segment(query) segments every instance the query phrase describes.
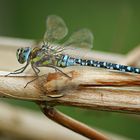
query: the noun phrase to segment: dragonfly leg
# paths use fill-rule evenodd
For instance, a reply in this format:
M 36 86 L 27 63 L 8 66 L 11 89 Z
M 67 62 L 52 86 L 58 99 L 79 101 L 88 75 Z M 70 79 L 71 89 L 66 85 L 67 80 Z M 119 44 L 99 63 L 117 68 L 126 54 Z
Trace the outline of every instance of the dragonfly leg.
M 26 83 L 26 85 L 24 87 L 25 89 L 28 85 L 29 84 L 33 82 L 39 78 L 37 77 L 32 80 Z
M 54 66 L 47 66 L 53 68 L 57 71 L 58 71 L 64 75 L 69 78 L 72 78 L 70 76 L 62 71 L 58 68 Z
M 35 72 L 36 78 L 35 78 L 32 80 L 28 82 L 27 83 L 24 87 L 25 89 L 27 86 L 27 85 L 33 82 L 38 79 L 38 75 L 40 72 L 40 71 L 36 66 L 32 65 L 31 65 L 34 72 Z
M 26 86 L 31 83 L 32 82 L 33 82 L 38 79 L 39 76 L 38 75 L 40 71 L 37 67 L 32 65 L 32 68 L 35 73 L 36 76 L 37 77 L 27 83 L 24 87 L 24 88 L 28 87 Z M 69 78 L 71 78 L 71 77 L 62 71 L 58 68 L 54 66 L 46 66 L 54 69 L 55 69 L 55 70 L 60 72 L 64 75 Z M 43 76 L 43 75 L 42 74 L 42 76 Z
M 27 68 L 28 64 L 28 63 L 23 67 L 21 68 L 14 71 L 15 72 L 11 72 L 8 74 L 4 76 L 9 76 L 11 74 L 19 74 L 23 72 L 25 72 L 23 71 Z
M 37 77 L 40 72 L 40 68 L 39 70 L 36 66 L 32 65 L 31 65 L 34 72 L 35 72 L 35 73 Z

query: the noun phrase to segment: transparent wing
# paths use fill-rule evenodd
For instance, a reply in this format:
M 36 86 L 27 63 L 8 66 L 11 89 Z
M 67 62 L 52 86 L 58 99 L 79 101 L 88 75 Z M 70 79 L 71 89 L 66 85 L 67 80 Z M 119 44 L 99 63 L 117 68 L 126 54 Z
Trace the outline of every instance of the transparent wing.
M 46 28 L 47 28 L 46 32 L 44 36 L 44 41 L 49 42 L 55 42 L 55 41 L 63 39 L 66 35 L 67 35 L 68 31 L 67 27 L 65 23 L 61 17 L 55 15 L 52 15 L 48 16 L 48 17 L 46 21 Z
M 86 29 L 77 30 L 79 31 L 73 33 L 70 37 L 63 45 L 66 46 L 75 46 L 85 48 L 92 48 L 93 44 L 93 40 L 94 38 L 92 32 L 88 29 L 84 28 Z

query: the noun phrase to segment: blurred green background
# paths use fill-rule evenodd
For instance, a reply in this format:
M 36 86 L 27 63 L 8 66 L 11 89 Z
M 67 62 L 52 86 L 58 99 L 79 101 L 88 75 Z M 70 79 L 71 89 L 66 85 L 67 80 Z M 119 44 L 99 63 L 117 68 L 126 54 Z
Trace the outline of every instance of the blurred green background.
M 140 34 L 140 1 L 136 0 L 71 0 L 69 1 L 63 0 L 5 0 L 0 0 L 0 35 L 2 36 L 17 37 L 22 38 L 37 39 L 41 39 L 45 31 L 45 20 L 47 15 L 54 14 L 61 16 L 65 21 L 69 29 L 69 33 L 71 33 L 77 29 L 87 27 L 93 32 L 94 36 L 94 49 L 97 50 L 114 52 L 119 53 L 127 53 L 139 44 L 140 40 L 139 36 Z M 126 136 L 133 139 L 140 139 L 140 117 L 133 115 L 127 115 L 119 113 L 113 113 L 98 111 L 88 110 L 84 110 L 76 108 L 68 107 L 59 107 L 60 110 L 73 117 L 89 125 L 97 127 L 108 131 Z M 39 110 L 37 106 L 33 103 L 20 101 L 10 100 L 5 100 L 11 103 L 16 105 L 20 105 L 37 110 Z

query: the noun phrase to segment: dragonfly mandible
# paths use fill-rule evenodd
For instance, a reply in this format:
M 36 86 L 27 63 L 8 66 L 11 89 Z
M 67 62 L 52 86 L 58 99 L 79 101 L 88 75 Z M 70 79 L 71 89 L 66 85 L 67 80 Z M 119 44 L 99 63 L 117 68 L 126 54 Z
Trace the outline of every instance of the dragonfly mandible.
M 63 53 L 63 52 L 66 48 L 67 47 L 71 45 L 76 46 L 83 46 L 89 48 L 91 48 L 93 44 L 93 34 L 88 29 L 84 29 L 78 30 L 79 31 L 73 33 L 66 42 L 61 45 L 54 45 L 52 44 L 58 42 L 62 39 L 67 35 L 68 31 L 68 29 L 65 23 L 61 17 L 54 15 L 49 15 L 46 21 L 46 27 L 47 29 L 43 38 L 44 42 L 40 47 L 30 48 L 32 47 L 19 48 L 16 53 L 18 62 L 22 64 L 26 62 L 25 66 L 13 72 L 8 74 L 18 74 L 24 72 L 24 71 L 30 63 L 32 65 L 31 66 L 37 77 L 39 73 L 40 72 L 39 67 L 49 67 L 59 71 L 69 78 L 71 78 L 69 76 L 59 69 L 59 67 L 65 67 L 79 65 L 84 66 L 88 66 L 102 68 L 127 72 L 137 73 L 140 74 L 140 69 L 134 67 L 117 64 L 107 62 L 103 62 L 94 60 L 89 60 L 77 58 L 74 58 L 68 55 Z

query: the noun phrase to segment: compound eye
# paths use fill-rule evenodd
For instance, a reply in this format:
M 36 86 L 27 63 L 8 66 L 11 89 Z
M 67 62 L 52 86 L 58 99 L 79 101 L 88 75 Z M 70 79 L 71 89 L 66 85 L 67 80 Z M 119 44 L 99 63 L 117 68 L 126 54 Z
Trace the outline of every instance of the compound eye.
M 29 50 L 29 48 L 25 48 L 24 51 L 24 52 L 28 52 Z
M 19 56 L 21 51 L 21 49 L 17 49 L 17 56 Z
M 19 54 L 21 50 L 22 49 L 17 49 L 17 53 Z

